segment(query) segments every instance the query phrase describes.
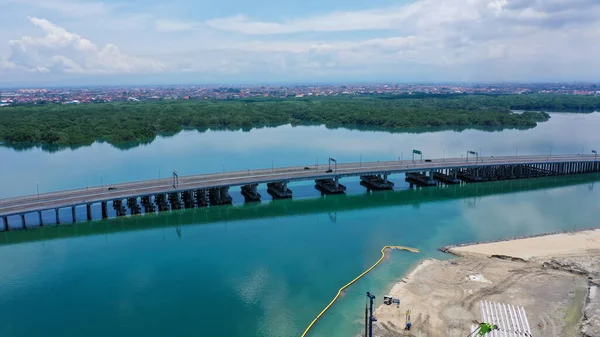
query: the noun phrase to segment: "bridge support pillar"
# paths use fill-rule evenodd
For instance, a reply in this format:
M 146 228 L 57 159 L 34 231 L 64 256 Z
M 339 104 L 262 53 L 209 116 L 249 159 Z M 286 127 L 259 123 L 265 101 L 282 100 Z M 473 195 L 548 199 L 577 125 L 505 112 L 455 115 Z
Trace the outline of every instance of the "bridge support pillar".
M 335 177 L 334 179 L 328 178 L 323 179 L 319 179 L 315 181 L 315 188 L 320 191 L 322 195 L 341 194 L 345 193 L 346 188 L 347 187 L 339 183 L 339 177 Z
M 71 209 L 72 207 L 72 222 L 75 223 L 76 221 L 76 206 L 72 206 Z
M 115 199 L 117 200 L 113 200 L 113 208 L 115 209 L 116 215 L 117 217 L 124 216 L 127 214 L 125 206 L 123 206 L 123 201 L 120 199 Z
M 209 198 L 211 206 L 223 205 L 232 203 L 232 199 L 228 192 L 229 188 L 228 186 L 224 186 L 224 187 L 217 188 L 213 188 L 209 189 Z
M 196 206 L 196 201 L 194 195 L 194 191 L 192 190 L 186 190 L 188 191 L 183 191 L 181 195 L 182 195 L 183 202 L 185 206 L 186 209 L 195 208 Z
M 101 207 L 102 219 L 104 219 L 108 218 L 108 215 L 107 202 L 103 201 L 105 202 L 101 202 Z
M 55 213 L 56 223 L 57 225 L 60 224 L 59 208 L 57 208 L 55 209 Z
M 425 187 L 437 185 L 436 181 L 432 179 L 425 174 L 421 172 L 408 172 L 404 175 L 406 176 L 405 181 L 418 186 L 421 187 Z
M 168 211 L 170 211 L 170 206 L 167 200 L 166 194 L 162 193 L 158 194 L 156 194 L 154 199 L 156 204 L 157 204 L 159 212 Z
M 152 213 L 154 213 L 156 209 L 155 205 L 152 201 L 152 196 L 148 195 L 146 196 L 142 196 L 141 199 L 141 203 L 144 208 L 144 210 L 145 214 Z
M 25 229 L 27 228 L 25 216 L 25 214 L 22 214 L 20 215 L 21 219 L 22 228 Z
M 92 217 L 91 204 L 86 204 L 86 208 L 87 218 L 88 221 L 92 220 Z
M 168 198 L 171 204 L 171 208 L 174 210 L 178 210 L 183 208 L 183 204 L 180 199 L 180 194 L 177 192 L 173 193 L 169 193 Z
M 446 184 L 450 185 L 451 184 L 460 184 L 460 180 L 457 177 L 457 171 L 459 170 L 445 170 L 442 172 L 433 172 L 433 178 L 437 181 Z
M 229 187 L 227 186 L 223 187 L 221 187 L 221 197 L 222 199 L 226 199 L 231 198 L 229 195 Z
M 394 186 L 394 183 L 387 180 L 387 174 L 384 174 L 383 178 L 379 175 L 370 175 L 360 176 L 360 184 L 365 187 L 369 190 L 377 191 L 378 190 L 392 190 Z
M 3 216 L 2 218 L 3 228 L 4 231 L 9 231 L 8 218 L 7 216 Z
M 241 187 L 241 193 L 244 197 L 245 198 L 245 202 L 256 202 L 260 201 L 261 197 L 261 195 L 257 192 L 257 188 L 258 184 L 253 184 L 249 185 L 245 185 Z
M 40 226 L 44 226 L 42 215 L 42 211 L 38 211 L 39 221 Z
M 131 211 L 132 216 L 133 215 L 136 214 L 141 214 L 141 208 L 139 204 L 138 203 L 138 198 L 136 197 L 132 198 L 128 198 L 127 200 L 127 204 Z
M 277 182 L 267 183 L 267 192 L 271 195 L 274 200 L 279 199 L 287 199 L 292 198 L 292 192 L 287 186 L 287 182 L 283 181 L 284 182 Z
M 209 199 L 207 194 L 207 190 L 203 189 L 199 189 L 195 191 L 195 196 L 198 207 L 204 207 L 208 206 L 209 202 Z

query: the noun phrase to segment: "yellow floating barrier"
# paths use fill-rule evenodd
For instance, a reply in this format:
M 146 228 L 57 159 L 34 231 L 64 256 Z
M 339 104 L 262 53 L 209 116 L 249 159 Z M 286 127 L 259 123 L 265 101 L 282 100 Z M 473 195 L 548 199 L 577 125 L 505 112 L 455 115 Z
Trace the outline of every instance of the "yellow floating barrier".
M 334 303 L 339 297 L 342 291 L 354 283 L 374 269 L 385 257 L 385 250 L 389 248 L 390 249 L 406 250 L 414 253 L 418 253 L 419 251 L 418 249 L 409 247 L 401 246 L 384 246 L 381 250 L 381 258 L 373 265 L 361 274 L 338 290 L 337 294 L 333 299 L 317 316 L 309 325 L 301 336 L 301 337 L 305 337 L 314 325 L 327 311 Z

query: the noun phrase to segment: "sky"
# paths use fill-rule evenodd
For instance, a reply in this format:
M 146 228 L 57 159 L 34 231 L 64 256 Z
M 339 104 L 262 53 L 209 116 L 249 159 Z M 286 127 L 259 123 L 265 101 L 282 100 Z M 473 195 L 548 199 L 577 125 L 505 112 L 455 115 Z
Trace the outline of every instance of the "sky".
M 298 83 L 423 82 L 512 82 L 599 81 L 600 71 L 600 0 L 315 0 L 293 1 L 267 0 L 0 0 L 0 85 L 172 84 Z

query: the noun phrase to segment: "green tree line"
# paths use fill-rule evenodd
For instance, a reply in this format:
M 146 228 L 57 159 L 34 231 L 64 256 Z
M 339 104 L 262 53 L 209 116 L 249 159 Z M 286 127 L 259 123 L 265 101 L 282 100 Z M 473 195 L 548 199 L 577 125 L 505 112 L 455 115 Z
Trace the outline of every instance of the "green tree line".
M 477 127 L 530 128 L 549 118 L 548 113 L 532 111 L 560 111 L 585 112 L 600 110 L 600 97 L 564 95 L 504 95 L 500 96 L 474 95 L 419 96 L 400 95 L 396 96 L 346 96 L 281 99 L 214 100 L 124 102 L 74 105 L 46 104 L 20 105 L 0 108 L 0 140 L 9 144 L 30 143 L 64 145 L 87 145 L 99 140 L 115 144 L 129 142 L 146 142 L 163 133 L 176 133 L 185 128 L 204 129 L 208 128 L 249 129 L 263 126 L 324 124 L 329 127 L 368 127 L 393 130 L 420 127 L 455 127 L 464 128 Z M 532 110 L 521 114 L 511 113 L 511 109 Z

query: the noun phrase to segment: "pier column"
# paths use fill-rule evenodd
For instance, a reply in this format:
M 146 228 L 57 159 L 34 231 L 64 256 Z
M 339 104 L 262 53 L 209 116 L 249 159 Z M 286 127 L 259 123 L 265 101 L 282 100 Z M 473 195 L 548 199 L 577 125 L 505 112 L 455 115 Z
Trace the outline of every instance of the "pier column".
M 91 204 L 86 204 L 87 218 L 88 221 L 92 220 Z
M 72 207 L 72 222 L 75 223 L 76 221 L 76 206 L 72 206 L 71 209 Z
M 345 193 L 346 187 L 339 183 L 339 177 L 335 177 L 332 178 L 319 179 L 315 181 L 315 188 L 323 194 L 321 195 L 340 194 Z
M 101 207 L 102 219 L 104 219 L 108 218 L 107 202 L 101 202 Z
M 23 229 L 27 228 L 26 223 L 25 214 L 21 214 L 21 219 L 22 227 Z
M 55 210 L 56 223 L 57 225 L 60 224 L 59 210 L 57 207 Z
M 8 218 L 7 216 L 3 216 L 2 218 L 3 226 L 4 231 L 8 231 L 9 229 L 8 222 Z
M 261 195 L 257 192 L 257 188 L 258 184 L 253 184 L 249 185 L 245 185 L 241 187 L 241 193 L 244 197 L 246 202 L 256 202 L 260 201 Z
M 388 180 L 388 175 L 387 173 L 383 175 L 384 183 L 385 184 L 387 184 Z
M 39 218 L 39 220 L 40 226 L 44 226 L 43 222 L 42 213 L 41 211 L 38 212 Z
M 221 191 L 220 193 L 221 199 L 225 200 L 225 199 L 229 198 L 229 187 L 227 186 L 223 187 L 221 187 Z

